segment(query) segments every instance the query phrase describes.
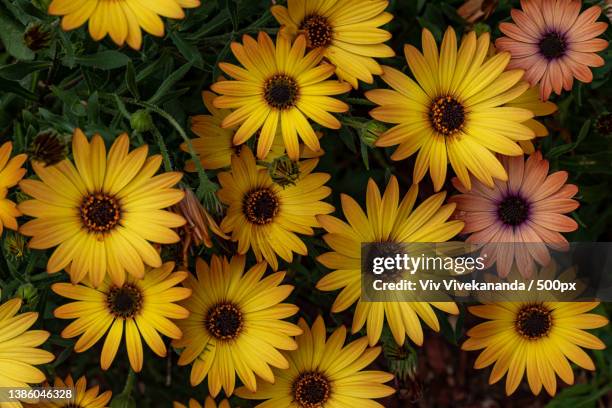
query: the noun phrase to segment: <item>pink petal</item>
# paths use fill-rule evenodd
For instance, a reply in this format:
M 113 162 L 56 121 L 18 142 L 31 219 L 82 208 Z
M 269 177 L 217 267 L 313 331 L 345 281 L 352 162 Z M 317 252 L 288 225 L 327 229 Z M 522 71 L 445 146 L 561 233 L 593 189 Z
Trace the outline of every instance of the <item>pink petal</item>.
M 551 83 L 552 88 L 556 94 L 560 95 L 563 87 L 563 80 L 564 78 L 558 60 L 552 60 L 549 66 L 549 79 Z
M 527 69 L 524 76 L 524 79 L 529 82 L 532 86 L 538 83 L 542 78 L 548 66 L 548 60 L 539 55 L 526 58 Z
M 497 222 L 497 217 L 495 213 L 487 212 L 469 212 L 459 217 L 466 223 L 462 232 L 463 233 L 471 233 L 481 231 Z
M 526 161 L 523 180 L 524 179 L 521 189 L 521 194 L 530 200 L 535 191 L 536 191 L 544 181 L 548 173 L 549 165 L 547 160 L 542 159 L 541 152 L 538 151 L 530 156 Z
M 550 230 L 530 221 L 527 221 L 527 225 L 533 230 L 546 245 L 554 249 L 559 250 L 566 250 L 569 246 L 567 241 L 559 232 Z
M 552 231 L 566 232 L 570 232 L 575 231 L 578 227 L 577 223 L 571 218 L 564 215 L 553 213 L 537 213 L 531 219 L 534 223 Z
M 499 26 L 500 30 L 506 35 L 511 38 L 520 42 L 527 43 L 537 44 L 538 42 L 539 33 L 535 30 L 536 26 L 533 26 L 534 30 L 524 30 L 520 28 L 515 24 L 505 22 L 501 22 Z
M 528 223 L 525 223 L 519 227 L 517 232 L 521 237 L 523 242 L 528 243 L 527 248 L 530 254 L 539 264 L 544 265 L 548 264 L 550 261 L 550 254 L 543 242 L 541 238 Z
M 532 205 L 531 209 L 536 213 L 545 212 L 564 213 L 568 213 L 573 211 L 578 208 L 580 204 L 575 200 L 565 198 L 561 199 L 553 199 L 547 198 L 536 203 Z
M 477 212 L 488 211 L 496 211 L 497 207 L 495 203 L 489 199 L 485 197 L 474 194 L 466 194 L 462 195 L 457 195 L 452 197 L 448 201 L 457 203 L 457 211 L 473 211 Z
M 559 171 L 549 175 L 545 180 L 533 194 L 531 197 L 532 201 L 536 202 L 545 198 L 551 195 L 556 192 L 564 185 L 568 178 L 568 173 L 565 171 Z
M 571 184 L 567 184 L 563 186 L 562 185 L 561 189 L 549 197 L 550 198 L 555 198 L 553 199 L 562 198 L 571 198 L 577 194 L 578 192 L 578 187 L 575 185 Z
M 542 32 L 546 31 L 546 24 L 539 8 L 533 2 L 527 1 L 522 1 L 521 6 L 524 11 L 512 9 L 511 14 L 512 18 L 522 30 L 528 32 L 533 37 L 538 38 Z
M 564 12 L 559 24 L 559 29 L 564 33 L 568 31 L 574 23 L 580 12 L 581 6 L 581 1 L 573 0 L 567 4 L 564 8 Z
M 568 49 L 571 50 L 581 52 L 598 52 L 604 50 L 608 47 L 608 41 L 600 38 L 593 38 L 593 39 L 572 43 L 569 44 Z
M 568 65 L 572 71 L 574 77 L 582 82 L 586 83 L 590 83 L 593 79 L 593 75 L 590 69 L 585 65 L 577 63 L 572 60 L 568 60 Z
M 563 76 L 563 86 L 566 91 L 570 91 L 571 90 L 573 86 L 573 82 L 574 78 L 571 70 L 566 64 L 563 58 L 558 60 Z
M 605 62 L 604 62 L 603 58 L 598 55 L 594 53 L 588 53 L 572 51 L 568 50 L 566 53 L 567 57 L 571 58 L 571 60 L 577 63 L 593 67 L 598 67 L 603 66 Z
M 539 52 L 538 46 L 534 44 L 525 42 L 521 42 L 507 37 L 503 37 L 496 40 L 496 46 L 501 50 L 505 51 L 510 52 L 513 58 L 521 58 L 530 56 Z
M 524 160 L 522 156 L 517 156 L 509 159 L 507 168 L 508 172 L 508 180 L 509 192 L 517 194 L 523 182 L 524 170 Z

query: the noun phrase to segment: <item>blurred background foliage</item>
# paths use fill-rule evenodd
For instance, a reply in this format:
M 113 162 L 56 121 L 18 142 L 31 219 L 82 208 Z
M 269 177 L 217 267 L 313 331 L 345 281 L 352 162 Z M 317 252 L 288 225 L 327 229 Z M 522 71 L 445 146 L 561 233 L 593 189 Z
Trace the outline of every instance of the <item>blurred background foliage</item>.
M 218 62 L 233 59 L 229 46 L 244 34 L 255 35 L 260 29 L 274 35 L 279 27 L 269 12 L 270 0 L 203 0 L 201 7 L 188 11 L 186 20 L 166 22 L 166 35 L 162 40 L 146 35 L 141 52 L 117 47 L 109 40 L 93 42 L 84 28 L 64 33 L 59 26 L 59 19 L 45 14 L 50 0 L 0 0 L 0 144 L 12 139 L 16 151 L 37 155 L 44 141 L 55 138 L 69 144 L 73 129 L 78 126 L 88 134 L 99 133 L 109 143 L 120 133 L 129 131 L 133 147 L 148 143 L 152 153 L 167 152 L 166 168 L 182 169 L 189 156 L 178 148 L 184 137 L 195 137 L 189 130 L 189 116 L 206 112 L 200 96 L 220 74 Z M 459 350 L 466 328 L 476 322 L 461 305 L 461 316 L 449 318 L 439 314 L 443 330 L 438 335 L 427 329 L 424 347 L 396 346 L 388 333 L 383 341 L 384 354 L 376 363 L 378 368 L 395 372 L 398 393 L 383 402 L 387 407 L 432 406 L 490 407 L 503 406 L 597 407 L 612 406 L 612 352 L 595 350 L 596 373 L 576 372 L 576 385 L 563 388 L 553 400 L 544 394 L 533 398 L 524 382 L 510 399 L 504 395 L 503 384 L 487 385 L 489 370 L 472 370 L 475 353 L 468 354 Z M 67 323 L 54 319 L 51 311 L 62 301 L 48 289 L 51 283 L 66 280 L 66 274 L 46 275 L 47 252 L 27 250 L 25 238 L 7 230 L 1 240 L 0 279 L 2 301 L 17 295 L 26 299 L 26 309 L 40 311 L 39 326 L 53 333 L 47 345 L 58 358 L 44 368 L 50 377 L 56 374 L 86 375 L 114 393 L 113 406 L 159 407 L 176 400 L 186 403 L 190 396 L 202 401 L 207 393 L 205 383 L 195 388 L 189 386 L 189 367 L 176 367 L 176 352 L 161 360 L 146 349 L 144 369 L 134 380 L 130 399 L 120 395 L 129 373 L 127 358 L 118 358 L 108 372 L 99 371 L 100 344 L 81 355 L 73 352 L 74 340 L 64 340 L 58 335 Z M 612 241 L 612 84 L 610 80 L 612 53 L 610 48 L 602 53 L 607 65 L 595 70 L 592 84 L 575 83 L 573 91 L 553 98 L 560 111 L 544 120 L 551 134 L 537 143 L 551 163 L 551 170 L 568 170 L 571 182 L 579 185 L 581 206 L 573 215 L 581 227 L 567 238 L 576 241 Z M 389 150 L 371 147 L 384 126 L 369 119 L 370 104 L 363 96 L 363 91 L 382 85 L 380 80 L 343 97 L 353 108 L 341 118 L 344 126 L 337 132 L 325 130 L 322 145 L 326 152 L 317 170 L 331 173 L 332 203 L 339 209 L 339 193 L 349 194 L 363 204 L 367 179 L 373 177 L 381 187 L 392 173 L 398 176 L 404 192 L 410 185 L 414 159 L 392 163 Z M 518 1 L 501 0 L 469 1 L 477 6 L 475 13 L 457 12 L 464 0 L 392 0 L 388 10 L 396 16 L 387 28 L 394 35 L 390 43 L 399 56 L 382 62 L 406 70 L 402 52 L 405 42 L 420 46 L 421 28 L 428 28 L 439 41 L 446 27 L 451 24 L 459 33 L 472 29 L 499 37 L 498 22 L 510 20 L 510 8 L 518 6 Z M 339 324 L 351 325 L 352 311 L 330 316 L 329 308 L 336 294 L 312 290 L 319 278 L 328 272 L 313 259 L 326 248 L 319 236 L 304 238 L 310 254 L 287 265 L 289 280 L 297 287 L 290 300 L 302 307 L 301 314 L 311 323 L 318 314 L 324 315 L 330 329 Z M 187 175 L 184 180 L 203 199 L 215 190 L 214 172 Z M 612 330 L 609 326 L 596 333 L 607 344 L 612 346 Z M 180 259 L 180 247 L 165 248 L 165 259 Z M 428 177 L 419 188 L 422 199 L 433 192 Z M 611 305 L 601 305 L 596 312 L 610 315 Z M 251 403 L 233 399 L 233 406 L 249 407 Z M 61 159 L 67 152 L 61 146 L 54 153 Z M 223 253 L 228 247 L 226 243 L 212 250 Z M 15 190 L 13 199 L 20 201 L 22 193 Z M 207 257 L 211 252 L 200 249 L 196 253 Z M 612 29 L 603 36 L 610 41 Z M 453 195 L 450 182 L 445 189 Z M 589 0 L 584 7 L 598 2 Z

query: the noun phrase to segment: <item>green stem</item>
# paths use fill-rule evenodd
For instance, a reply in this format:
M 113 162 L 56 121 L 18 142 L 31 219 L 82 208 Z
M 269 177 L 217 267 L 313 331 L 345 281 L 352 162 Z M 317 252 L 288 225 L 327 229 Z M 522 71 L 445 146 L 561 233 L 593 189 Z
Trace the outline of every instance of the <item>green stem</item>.
M 197 194 L 200 199 L 204 198 L 210 208 L 211 209 L 218 205 L 218 201 L 215 193 L 218 188 L 216 184 L 209 179 L 196 153 L 191 140 L 180 124 L 168 113 L 154 104 L 126 97 L 119 98 L 124 102 L 145 108 L 157 114 L 167 120 L 170 125 L 177 131 L 185 143 L 185 144 L 198 173 L 200 184 L 198 188 Z M 108 95 L 100 95 L 104 96 Z
M 122 392 L 123 395 L 131 395 L 135 380 L 135 374 L 134 370 L 130 367 L 124 388 Z
M 164 165 L 165 171 L 169 172 L 172 171 L 172 165 L 169 156 L 168 151 L 162 136 L 159 130 L 156 126 L 153 126 L 152 130 L 151 130 L 153 134 L 160 149 L 160 151 L 164 160 Z

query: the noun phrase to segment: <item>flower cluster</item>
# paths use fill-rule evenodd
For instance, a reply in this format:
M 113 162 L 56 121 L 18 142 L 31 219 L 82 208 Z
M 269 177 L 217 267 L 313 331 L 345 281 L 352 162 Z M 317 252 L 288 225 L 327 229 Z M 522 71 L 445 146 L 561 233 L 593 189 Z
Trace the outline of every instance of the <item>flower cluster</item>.
M 559 108 L 549 97 L 573 90 L 575 78 L 587 84 L 593 80 L 592 67 L 603 67 L 607 41 L 599 37 L 607 28 L 596 5 L 583 11 L 580 0 L 524 0 L 499 27 L 504 37 L 472 29 L 461 35 L 449 26 L 438 41 L 429 29 L 422 29 L 420 46 L 404 44 L 404 58 L 392 61 L 389 2 L 382 0 L 296 0 L 269 9 L 279 29 L 235 38 L 215 69 L 224 74 L 201 92 L 207 113 L 190 117 L 194 140 L 185 134 L 175 157 L 190 154 L 183 166 L 170 159 L 162 136 L 145 109 L 146 125 L 114 137 L 102 130 L 88 134 L 73 123 L 70 149 L 52 133 L 37 137 L 30 151 L 30 176 L 26 177 L 26 153 L 14 155 L 12 141 L 0 146 L 0 232 L 28 237 L 28 250 L 46 252 L 45 269 L 54 279 L 50 289 L 63 303 L 48 313 L 65 322 L 56 342 L 74 338 L 74 353 L 86 353 L 100 345 L 99 366 L 105 372 L 125 353 L 132 372 L 142 372 L 149 348 L 156 357 L 175 358 L 179 370 L 188 370 L 191 387 L 205 383 L 204 408 L 230 407 L 229 397 L 262 401 L 260 407 L 330 408 L 335 407 L 383 407 L 377 400 L 395 394 L 394 373 L 367 367 L 379 366 L 385 331 L 397 347 L 425 344 L 424 324 L 435 332 L 461 309 L 453 302 L 368 302 L 361 299 L 361 243 L 446 242 L 457 238 L 484 247 L 490 255 L 486 267 L 496 266 L 502 277 L 514 272 L 529 278 L 551 262 L 549 250 L 567 247 L 565 234 L 579 229 L 571 213 L 579 207 L 579 186 L 568 183 L 569 171 L 554 171 L 540 148 L 551 132 L 544 120 Z M 513 394 L 525 376 L 532 394 L 557 392 L 556 376 L 569 385 L 575 381 L 571 363 L 592 371 L 595 363 L 583 349 L 604 349 L 603 341 L 586 331 L 607 325 L 606 317 L 591 312 L 599 303 L 564 303 L 535 298 L 531 303 L 487 303 L 469 307 L 470 314 L 489 321 L 468 328 L 462 350 L 482 350 L 473 367 L 491 367 L 490 384 L 506 377 L 506 394 Z M 143 48 L 143 31 L 159 38 L 165 34 L 163 18 L 189 21 L 187 9 L 202 7 L 199 0 L 52 0 L 47 14 L 61 17 L 61 29 L 70 31 L 87 23 L 90 36 L 98 42 L 108 35 L 116 45 Z M 332 189 L 341 188 L 329 173 L 316 170 L 321 161 L 335 161 L 320 147 L 328 139 L 338 138 L 342 128 L 354 125 L 355 101 L 371 108 L 367 124 L 376 124 L 372 147 L 412 166 L 411 171 L 392 171 L 384 188 L 366 176 L 365 207 L 349 195 Z M 0 387 L 29 387 L 47 380 L 38 366 L 56 358 L 42 347 L 50 332 L 29 329 L 38 320 L 35 311 L 20 312 L 22 300 L 16 297 L 0 305 Z M 327 330 L 321 304 L 315 314 L 303 307 L 294 292 L 339 290 L 329 312 L 353 311 L 350 340 L 343 324 Z M 56 376 L 53 386 L 74 388 L 75 393 L 67 404 L 23 402 L 27 406 L 104 407 L 112 394 L 88 387 L 86 378 Z M 310 281 L 296 279 L 295 271 L 308 258 L 314 259 Z M 160 138 L 159 153 L 137 138 L 149 131 Z M 155 112 L 151 103 L 135 102 Z M 189 408 L 203 406 L 192 398 Z M 319 266 L 329 270 L 320 277 Z M 198 186 L 188 185 L 197 176 Z

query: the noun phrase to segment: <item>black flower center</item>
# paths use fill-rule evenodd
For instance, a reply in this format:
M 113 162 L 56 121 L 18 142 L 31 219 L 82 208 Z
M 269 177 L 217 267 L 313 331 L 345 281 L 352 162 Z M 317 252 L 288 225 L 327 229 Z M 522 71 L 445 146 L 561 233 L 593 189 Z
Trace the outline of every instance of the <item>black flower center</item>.
M 243 328 L 243 316 L 238 307 L 230 303 L 220 303 L 210 308 L 206 315 L 204 323 L 206 328 L 211 335 L 220 340 L 233 340 L 239 335 Z
M 431 104 L 429 116 L 433 129 L 444 136 L 449 136 L 463 129 L 465 122 L 465 111 L 462 104 L 451 96 L 443 96 L 438 98 Z
M 333 30 L 327 18 L 319 15 L 314 14 L 306 17 L 298 27 L 305 32 L 308 47 L 313 49 L 330 45 L 333 35 Z
M 504 223 L 511 226 L 517 226 L 528 220 L 530 206 L 528 202 L 519 196 L 508 196 L 501 201 L 498 205 L 498 215 L 500 220 Z
M 113 197 L 100 193 L 96 193 L 84 198 L 80 207 L 80 216 L 85 227 L 91 232 L 106 232 L 112 230 L 119 222 L 121 218 L 121 210 L 118 201 Z
M 565 53 L 567 47 L 567 43 L 563 35 L 556 32 L 549 32 L 542 37 L 538 45 L 541 53 L 544 57 L 550 60 L 562 57 Z
M 551 311 L 542 304 L 533 304 L 525 306 L 520 309 L 515 322 L 515 326 L 518 333 L 522 336 L 530 340 L 536 340 L 547 335 L 552 327 L 553 321 Z
M 63 406 L 63 408 L 82 408 L 81 405 L 78 404 L 74 402 L 70 402 Z
M 107 294 L 107 299 L 106 299 L 108 308 L 115 317 L 128 318 L 132 318 L 142 309 L 143 299 L 142 292 L 136 285 L 127 283 L 120 287 L 112 287 Z
M 278 213 L 279 209 L 279 201 L 277 195 L 270 188 L 263 188 L 250 191 L 245 197 L 243 201 L 243 212 L 248 221 L 254 224 L 262 225 L 270 223 Z
M 331 390 L 330 383 L 328 379 L 322 374 L 315 372 L 307 372 L 301 374 L 295 381 L 293 385 L 293 389 L 296 403 L 302 408 L 321 408 L 325 402 L 329 399 Z
M 276 74 L 264 82 L 264 98 L 266 102 L 270 107 L 281 110 L 288 109 L 294 106 L 299 96 L 299 86 L 295 79 L 287 75 L 281 74 Z

